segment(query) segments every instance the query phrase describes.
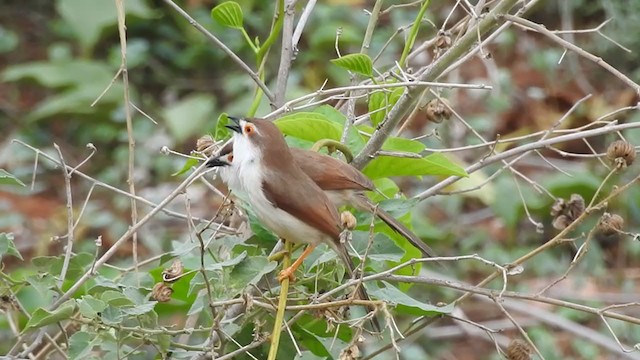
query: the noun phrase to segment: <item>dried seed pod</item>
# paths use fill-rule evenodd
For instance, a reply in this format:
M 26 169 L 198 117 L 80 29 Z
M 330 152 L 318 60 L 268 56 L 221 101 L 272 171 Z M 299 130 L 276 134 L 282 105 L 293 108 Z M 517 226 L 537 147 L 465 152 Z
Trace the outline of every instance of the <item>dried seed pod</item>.
M 631 144 L 623 140 L 617 140 L 609 145 L 607 152 L 607 158 L 619 169 L 623 169 L 632 164 L 635 159 L 636 155 L 635 147 Z
M 198 152 L 202 152 L 203 154 L 207 156 L 211 156 L 213 154 L 214 148 L 213 146 L 215 143 L 213 139 L 210 135 L 204 135 L 197 140 L 196 145 L 196 149 Z
M 164 270 L 163 269 L 162 275 L 163 281 L 171 283 L 179 279 L 179 277 L 183 274 L 183 270 L 184 270 L 182 262 L 179 260 L 175 260 L 170 267 Z
M 615 234 L 622 230 L 624 224 L 624 220 L 621 216 L 616 214 L 604 213 L 601 218 L 599 222 L 597 227 L 598 231 L 605 235 L 610 235 Z
M 435 42 L 435 47 L 438 49 L 447 49 L 451 46 L 452 42 L 451 38 L 450 33 L 441 30 L 441 31 L 438 32 Z
M 524 341 L 520 339 L 515 339 L 510 342 L 506 352 L 507 359 L 512 360 L 529 360 L 531 357 L 531 349 L 529 345 Z
M 449 104 L 447 100 L 443 98 L 442 100 L 437 99 L 433 99 L 427 103 L 426 108 L 426 118 L 430 121 L 436 123 L 441 123 L 442 121 L 450 119 L 452 115 Z
M 163 282 L 159 282 L 154 285 L 152 292 L 152 298 L 158 301 L 159 302 L 167 302 L 171 300 L 171 296 L 173 292 L 173 289 L 164 283 Z
M 343 211 L 340 216 L 341 216 L 341 221 L 343 228 L 350 230 L 353 230 L 357 225 L 357 221 L 355 217 L 351 212 L 347 211 Z
M 572 194 L 569 200 L 567 201 L 561 198 L 557 199 L 556 202 L 552 205 L 550 214 L 554 217 L 552 224 L 555 229 L 563 230 L 578 218 L 585 210 L 585 203 L 583 198 L 578 194 Z
M 352 344 L 346 348 L 342 350 L 339 356 L 339 360 L 354 360 L 360 358 L 361 356 L 360 350 L 356 344 Z

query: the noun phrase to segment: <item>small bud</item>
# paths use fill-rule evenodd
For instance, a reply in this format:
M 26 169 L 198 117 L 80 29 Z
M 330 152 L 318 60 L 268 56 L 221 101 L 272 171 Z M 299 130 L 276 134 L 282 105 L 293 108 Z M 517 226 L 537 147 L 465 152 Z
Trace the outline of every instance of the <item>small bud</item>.
M 607 235 L 612 235 L 617 233 L 622 230 L 624 224 L 624 220 L 621 216 L 616 214 L 604 213 L 601 218 L 598 224 L 597 228 L 602 234 Z
M 181 261 L 179 260 L 175 260 L 169 268 L 165 269 L 162 273 L 163 281 L 168 282 L 173 282 L 179 279 L 179 278 L 183 273 L 183 265 Z
M 515 339 L 510 342 L 506 352 L 507 359 L 512 360 L 529 360 L 531 357 L 531 349 L 529 345 L 524 341 L 519 339 Z
M 553 222 L 553 227 L 559 230 L 563 230 L 578 218 L 585 210 L 585 203 L 583 198 L 578 194 L 572 194 L 569 200 L 567 201 L 561 198 L 557 199 L 553 205 L 550 214 L 554 217 Z
M 350 230 L 353 230 L 357 225 L 357 221 L 355 217 L 351 212 L 347 211 L 343 211 L 341 214 L 341 221 L 343 228 Z
M 426 106 L 426 118 L 430 121 L 436 123 L 440 123 L 451 118 L 452 114 L 450 110 L 449 104 L 447 100 L 443 98 L 442 101 L 438 99 L 432 99 Z
M 152 298 L 158 301 L 159 302 L 167 302 L 171 300 L 171 296 L 173 292 L 173 289 L 164 283 L 160 282 L 155 284 L 152 291 Z
M 161 150 L 160 148 L 160 153 L 164 155 L 169 155 L 170 153 L 170 149 L 166 146 L 162 146 Z
M 609 145 L 606 156 L 618 169 L 623 169 L 632 164 L 635 159 L 636 155 L 635 147 L 631 144 L 623 140 L 617 140 Z

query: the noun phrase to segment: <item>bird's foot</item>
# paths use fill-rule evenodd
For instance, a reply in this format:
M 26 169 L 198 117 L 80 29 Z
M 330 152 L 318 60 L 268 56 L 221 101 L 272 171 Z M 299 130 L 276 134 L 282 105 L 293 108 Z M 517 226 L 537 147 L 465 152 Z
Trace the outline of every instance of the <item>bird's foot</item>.
M 278 281 L 282 283 L 285 279 L 289 279 L 290 283 L 295 281 L 295 276 L 294 274 L 296 270 L 297 269 L 292 266 L 290 266 L 280 272 L 278 276 Z

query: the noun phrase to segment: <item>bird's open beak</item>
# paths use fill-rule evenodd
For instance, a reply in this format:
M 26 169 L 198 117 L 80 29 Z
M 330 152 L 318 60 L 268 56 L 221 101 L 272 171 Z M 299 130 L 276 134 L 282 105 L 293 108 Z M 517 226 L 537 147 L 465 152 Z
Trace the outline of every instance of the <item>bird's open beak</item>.
M 215 167 L 219 167 L 232 165 L 230 163 L 224 160 L 220 157 L 215 157 L 206 162 L 206 166 L 210 168 Z
M 238 133 L 242 133 L 242 130 L 240 126 L 240 119 L 236 117 L 228 116 L 227 117 L 234 123 L 232 124 L 225 125 L 225 127 L 233 131 Z

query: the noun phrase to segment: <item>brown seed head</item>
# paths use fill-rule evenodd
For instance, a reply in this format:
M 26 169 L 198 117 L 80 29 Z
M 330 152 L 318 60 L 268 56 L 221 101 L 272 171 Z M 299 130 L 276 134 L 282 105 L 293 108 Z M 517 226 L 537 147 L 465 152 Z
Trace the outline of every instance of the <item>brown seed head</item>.
M 602 234 L 606 235 L 610 235 L 615 234 L 622 230 L 624 224 L 624 220 L 621 216 L 616 214 L 604 213 L 601 218 L 598 224 L 597 228 Z
M 204 135 L 197 140 L 196 145 L 196 149 L 198 152 L 202 152 L 203 154 L 207 156 L 211 156 L 213 153 L 215 149 L 215 142 L 211 136 L 209 135 Z
M 173 292 L 173 289 L 164 283 L 163 282 L 159 282 L 154 285 L 152 292 L 152 298 L 158 301 L 159 302 L 167 302 L 171 300 L 171 296 Z
M 635 147 L 631 144 L 623 140 L 617 140 L 609 145 L 607 152 L 607 158 L 619 169 L 623 169 L 632 164 L 635 159 L 636 155 Z
M 559 230 L 565 229 L 568 226 L 580 216 L 585 211 L 585 203 L 583 198 L 578 194 L 572 194 L 568 201 L 561 198 L 557 199 L 553 205 L 550 214 L 554 217 L 553 222 L 553 227 Z
M 436 123 L 440 123 L 445 120 L 449 120 L 452 115 L 448 101 L 442 97 L 442 101 L 438 99 L 432 99 L 426 106 L 426 116 L 429 121 Z
M 341 221 L 343 228 L 350 230 L 353 230 L 357 225 L 357 221 L 355 217 L 351 212 L 347 211 L 343 211 L 340 216 L 341 216 Z
M 510 343 L 507 349 L 506 355 L 508 360 L 529 360 L 531 357 L 531 349 L 529 345 L 524 341 L 520 339 L 513 339 Z
M 179 260 L 175 260 L 169 268 L 165 269 L 162 273 L 163 281 L 171 283 L 179 279 L 179 277 L 183 274 L 183 270 L 184 270 L 182 262 Z

